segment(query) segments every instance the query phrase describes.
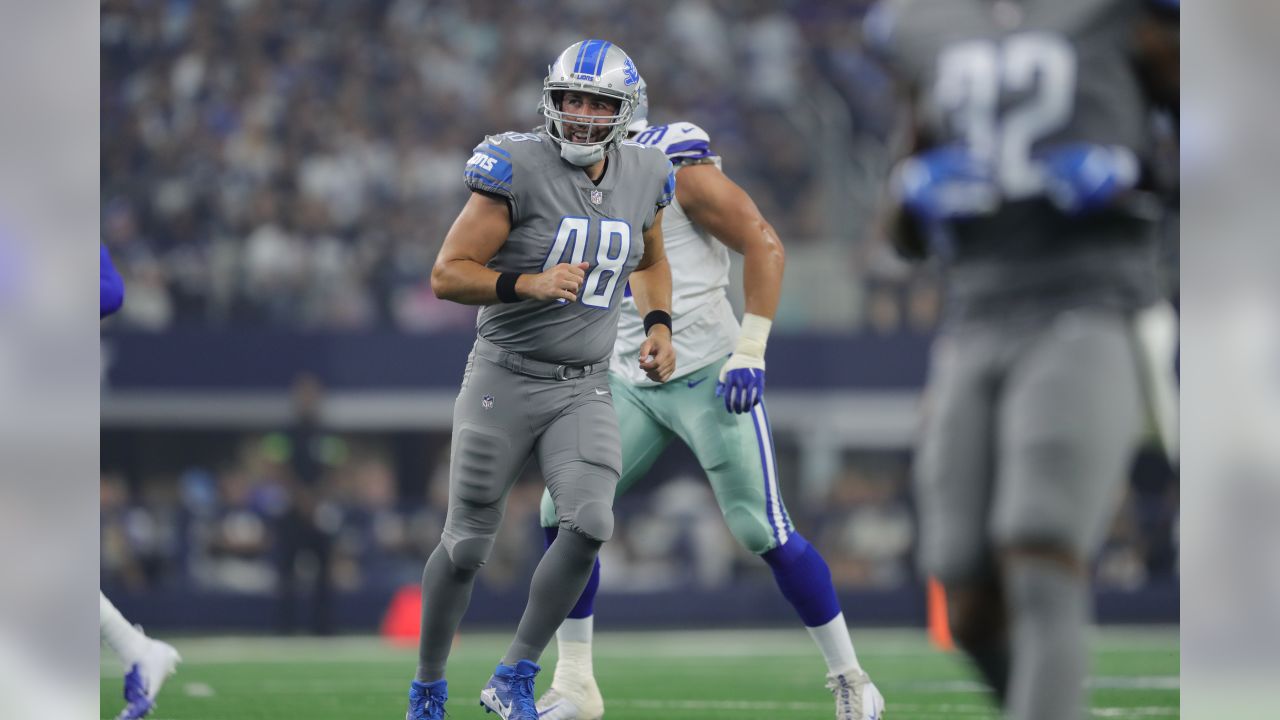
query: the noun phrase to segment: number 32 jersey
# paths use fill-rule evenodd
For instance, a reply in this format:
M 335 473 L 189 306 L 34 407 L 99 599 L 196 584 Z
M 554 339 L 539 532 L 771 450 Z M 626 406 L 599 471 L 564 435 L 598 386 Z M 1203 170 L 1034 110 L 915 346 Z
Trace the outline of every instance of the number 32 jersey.
M 1133 64 L 1133 37 L 1146 0 L 882 0 L 864 24 L 870 43 L 911 91 L 917 111 L 916 130 L 930 146 L 961 144 L 991 167 L 1003 200 L 999 209 L 984 217 L 951 223 L 948 291 L 950 316 L 1001 315 L 1016 305 L 1054 306 L 1088 304 L 1127 310 L 1154 301 L 1157 287 L 1152 223 L 1132 213 L 1111 211 L 1071 218 L 1055 210 L 1045 197 L 1045 177 L 1036 157 L 1046 149 L 1068 142 L 1127 147 L 1145 167 L 1152 153 L 1150 105 Z
M 644 253 L 643 232 L 650 227 L 658 211 L 673 201 L 676 175 L 662 152 L 626 142 L 608 152 L 606 171 L 597 186 L 581 169 L 561 159 L 558 147 L 544 131 L 529 133 L 507 133 L 487 137 L 475 149 L 464 169 L 464 183 L 472 190 L 501 196 L 507 200 L 513 224 L 508 238 L 487 266 L 495 270 L 535 274 L 561 263 L 590 263 L 577 302 L 531 300 L 483 306 L 477 317 L 477 335 L 505 349 L 547 362 L 575 365 L 600 363 L 610 356 L 615 340 L 624 287 Z

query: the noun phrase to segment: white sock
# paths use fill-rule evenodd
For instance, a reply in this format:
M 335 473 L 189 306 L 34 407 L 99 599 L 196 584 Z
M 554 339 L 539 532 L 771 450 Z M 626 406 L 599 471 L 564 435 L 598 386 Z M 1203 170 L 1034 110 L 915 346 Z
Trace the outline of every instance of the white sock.
M 556 635 L 559 641 L 591 644 L 593 636 L 593 627 L 594 615 L 583 618 L 566 618 L 557 631 Z
M 565 678 L 570 680 L 588 678 L 593 678 L 592 640 L 593 634 L 593 615 L 585 618 L 567 618 L 557 632 L 558 657 L 555 672 L 555 679 Z
M 116 654 L 127 669 L 140 658 L 145 650 L 148 639 L 141 631 L 130 624 L 102 593 L 100 593 L 100 630 L 102 639 Z
M 815 627 L 805 627 L 818 646 L 831 673 L 836 674 L 845 674 L 861 669 L 852 642 L 850 634 L 842 613 L 838 613 L 835 618 L 823 625 Z

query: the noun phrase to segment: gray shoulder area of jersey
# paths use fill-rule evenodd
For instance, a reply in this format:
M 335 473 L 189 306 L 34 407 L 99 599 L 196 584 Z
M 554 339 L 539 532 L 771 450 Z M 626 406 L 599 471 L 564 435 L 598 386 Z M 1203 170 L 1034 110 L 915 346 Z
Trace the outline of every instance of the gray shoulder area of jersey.
M 651 178 L 659 190 L 659 205 L 667 205 L 670 201 L 668 194 L 674 190 L 674 177 L 671 163 L 663 152 L 658 148 L 627 140 L 619 144 L 617 151 L 623 159 L 624 165 L 629 164 L 627 158 L 634 157 L 642 177 Z M 668 183 L 673 187 L 667 188 Z
M 532 132 L 522 132 L 510 131 L 487 136 L 482 144 L 488 146 L 491 151 L 505 156 L 512 164 L 528 171 L 537 171 L 548 166 L 558 164 L 560 159 L 557 145 L 543 129 Z
M 490 135 L 477 147 L 478 152 L 483 146 L 485 152 L 498 155 L 525 173 L 525 180 L 550 172 L 556 172 L 567 168 L 560 155 L 558 145 L 545 130 L 539 129 L 533 132 L 507 132 Z M 635 153 L 641 167 L 647 170 L 651 168 L 654 173 L 666 173 L 665 155 L 649 147 L 630 142 L 622 142 L 617 152 Z
M 665 166 L 666 157 L 659 147 L 640 143 L 633 140 L 623 140 L 618 147 L 619 153 L 636 157 L 645 167 L 652 166 L 657 168 Z
M 521 194 L 537 183 L 539 178 L 545 175 L 545 169 L 550 159 L 559 160 L 558 153 L 545 136 L 537 132 L 506 132 L 488 135 L 474 147 L 472 154 L 464 167 L 463 176 L 464 184 L 474 191 L 492 193 L 507 198 L 513 205 L 513 210 L 519 211 Z

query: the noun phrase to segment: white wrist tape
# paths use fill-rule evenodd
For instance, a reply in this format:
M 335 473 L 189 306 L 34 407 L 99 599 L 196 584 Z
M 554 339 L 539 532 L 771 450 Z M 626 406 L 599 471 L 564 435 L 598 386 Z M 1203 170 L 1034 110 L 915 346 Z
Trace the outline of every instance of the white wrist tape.
M 763 360 L 772 323 L 771 319 L 748 313 L 743 316 L 741 328 L 734 354 L 747 358 Z
M 740 332 L 734 352 L 722 367 L 719 376 L 719 382 L 725 382 L 728 373 L 732 370 L 747 368 L 765 370 L 764 353 L 772 323 L 770 319 L 749 313 L 744 315 Z

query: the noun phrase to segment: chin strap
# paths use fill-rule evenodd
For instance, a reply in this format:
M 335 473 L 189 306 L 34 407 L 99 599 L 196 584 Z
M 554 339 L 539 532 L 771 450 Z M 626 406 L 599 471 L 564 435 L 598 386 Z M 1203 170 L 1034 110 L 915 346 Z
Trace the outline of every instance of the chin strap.
M 587 146 L 574 144 L 561 140 L 559 144 L 561 157 L 573 165 L 580 167 L 588 167 L 602 160 L 605 156 L 607 143 Z

